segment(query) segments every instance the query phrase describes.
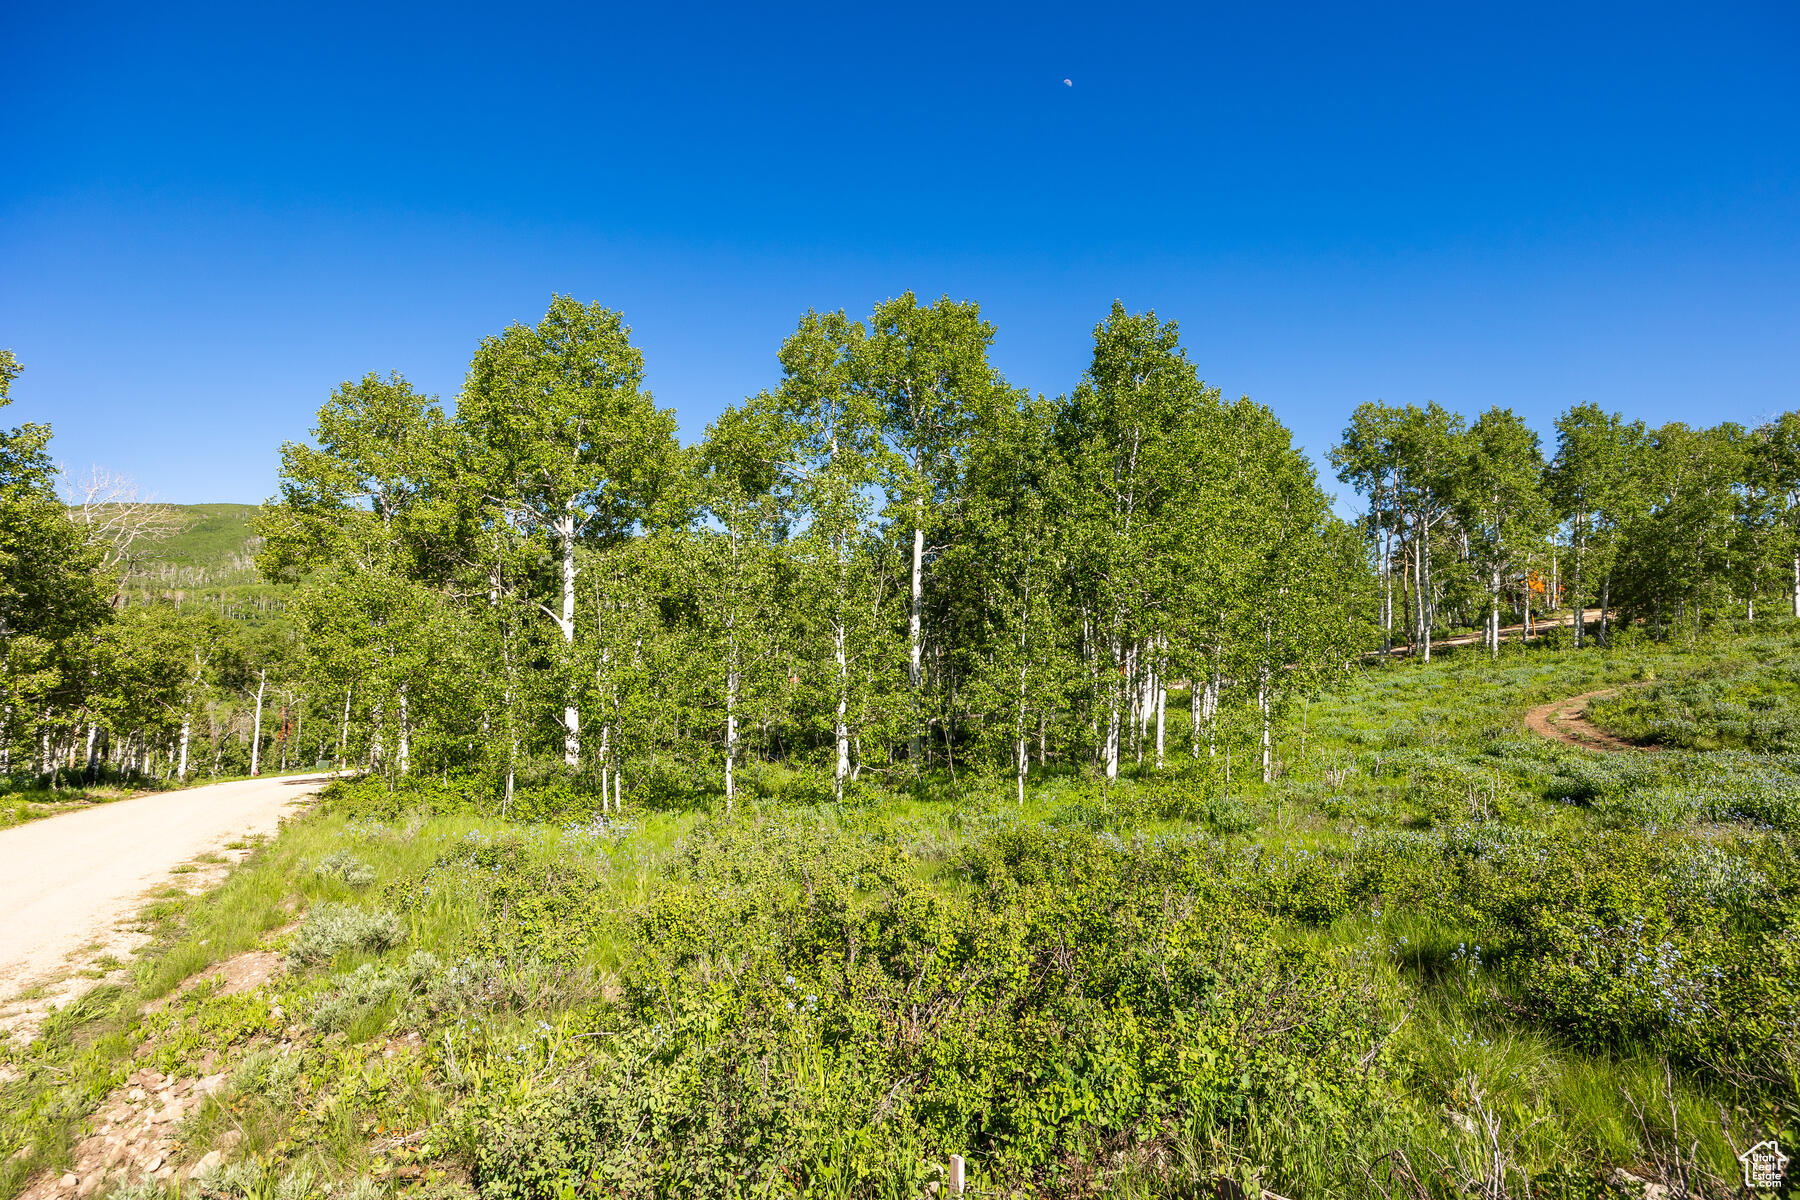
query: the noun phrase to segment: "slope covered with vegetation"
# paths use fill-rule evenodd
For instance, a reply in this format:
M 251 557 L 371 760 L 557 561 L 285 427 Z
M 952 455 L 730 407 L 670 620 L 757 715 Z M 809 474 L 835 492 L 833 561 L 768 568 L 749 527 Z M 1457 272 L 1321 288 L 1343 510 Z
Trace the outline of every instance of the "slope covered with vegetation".
M 1112 782 L 1076 771 L 1034 780 L 1022 805 L 1003 781 L 953 783 L 942 769 L 903 792 L 864 783 L 834 802 L 828 776 L 761 769 L 730 813 L 715 796 L 607 818 L 556 784 L 521 790 L 508 817 L 466 776 L 346 783 L 209 898 L 164 913 L 161 945 L 125 992 L 93 997 L 31 1047 L 6 1049 L 11 1134 L 38 1148 L 10 1177 L 55 1160 L 56 1134 L 141 1056 L 176 1074 L 229 1069 L 232 1082 L 185 1127 L 190 1162 L 232 1130 L 242 1138 L 209 1186 L 248 1197 L 280 1184 L 296 1195 L 335 1180 L 489 1195 L 919 1195 L 953 1152 L 966 1155 L 985 1194 L 1197 1195 L 1227 1177 L 1284 1195 L 1608 1196 L 1616 1171 L 1729 1195 L 1736 1151 L 1767 1135 L 1794 1136 L 1800 1051 L 1800 916 L 1794 909 L 1800 758 L 1715 750 L 1598 756 L 1524 733 L 1523 710 L 1558 695 L 1795 653 L 1800 624 L 1665 646 L 1630 638 L 1606 651 L 1547 648 L 1370 669 L 1319 698 L 1281 738 L 1271 784 L 1204 756 Z M 210 963 L 267 944 L 285 953 L 289 970 L 269 987 L 228 997 L 200 988 L 147 1016 L 138 1007 Z M 1257 743 L 1253 726 L 1226 734 L 1239 752 Z

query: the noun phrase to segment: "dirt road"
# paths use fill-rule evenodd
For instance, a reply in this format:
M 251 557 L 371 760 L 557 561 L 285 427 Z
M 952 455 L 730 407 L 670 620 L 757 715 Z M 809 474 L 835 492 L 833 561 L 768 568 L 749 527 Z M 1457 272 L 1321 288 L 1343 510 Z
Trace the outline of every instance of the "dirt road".
M 1574 618 L 1572 613 L 1546 617 L 1540 617 L 1534 620 L 1534 638 L 1553 628 L 1573 628 Z M 1432 650 L 1445 648 L 1481 644 L 1485 644 L 1485 634 L 1480 632 L 1432 640 Z M 1502 642 L 1517 641 L 1523 627 L 1520 623 L 1501 627 L 1500 631 Z M 1600 618 L 1602 610 L 1596 607 L 1583 610 L 1586 623 L 1591 629 Z M 1396 657 L 1407 655 L 1414 649 L 1413 645 L 1401 643 L 1393 646 L 1392 655 Z M 1364 658 L 1379 656 L 1380 650 L 1365 653 Z
M 139 797 L 49 818 L 0 831 L 0 1002 L 66 971 L 70 956 L 97 942 L 108 942 L 117 925 L 141 909 L 148 889 L 185 877 L 172 875 L 173 869 L 198 855 L 250 834 L 272 834 L 290 806 L 317 790 L 329 776 L 289 777 L 218 784 Z

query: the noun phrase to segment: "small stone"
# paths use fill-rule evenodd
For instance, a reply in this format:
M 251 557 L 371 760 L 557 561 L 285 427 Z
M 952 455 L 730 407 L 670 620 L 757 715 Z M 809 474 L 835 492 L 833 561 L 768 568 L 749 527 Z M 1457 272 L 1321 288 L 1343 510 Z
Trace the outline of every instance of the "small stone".
M 142 1087 L 134 1087 L 128 1094 L 128 1099 L 134 1103 L 142 1102 L 145 1098 L 146 1094 Z
M 187 1177 L 191 1178 L 195 1175 L 199 1174 L 219 1165 L 223 1159 L 222 1151 L 214 1150 L 205 1155 L 186 1171 Z
M 234 1128 L 223 1133 L 217 1140 L 217 1145 L 222 1149 L 230 1149 L 236 1146 L 243 1136 L 242 1131 Z
M 163 1158 L 159 1155 L 152 1158 L 146 1165 L 145 1171 L 153 1173 L 161 1167 Z
M 80 1182 L 78 1176 L 72 1173 L 65 1173 L 61 1178 L 59 1182 L 62 1187 L 76 1187 Z

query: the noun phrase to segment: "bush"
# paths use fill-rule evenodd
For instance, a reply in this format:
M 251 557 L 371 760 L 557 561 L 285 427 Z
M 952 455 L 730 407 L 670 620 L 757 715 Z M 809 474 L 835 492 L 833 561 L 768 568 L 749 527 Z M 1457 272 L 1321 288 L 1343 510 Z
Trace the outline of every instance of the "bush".
M 314 874 L 322 878 L 336 879 L 357 890 L 365 888 L 375 881 L 377 875 L 369 865 L 351 853 L 344 851 L 334 851 L 315 864 Z
M 409 955 L 405 962 L 389 969 L 381 969 L 371 964 L 363 964 L 353 973 L 338 979 L 318 1002 L 310 1019 L 310 1025 L 324 1032 L 346 1029 L 391 1000 L 423 993 L 443 974 L 436 955 L 420 951 Z
M 347 951 L 382 952 L 399 944 L 405 939 L 405 932 L 399 919 L 392 911 L 370 910 L 347 904 L 322 903 L 312 906 L 288 950 L 290 965 L 312 965 L 328 961 Z

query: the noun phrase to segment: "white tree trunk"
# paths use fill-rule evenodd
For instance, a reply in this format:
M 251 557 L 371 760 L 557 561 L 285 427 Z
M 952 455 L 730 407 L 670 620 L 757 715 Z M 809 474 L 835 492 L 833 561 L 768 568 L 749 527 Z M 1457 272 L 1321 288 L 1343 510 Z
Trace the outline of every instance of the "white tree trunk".
M 837 671 L 837 692 L 834 731 L 836 743 L 836 761 L 834 775 L 834 795 L 842 800 L 844 784 L 850 773 L 850 745 L 847 726 L 848 675 L 847 670 L 847 630 L 841 619 L 833 625 L 834 654 Z
M 353 683 L 346 687 L 346 699 L 343 712 L 337 768 L 341 769 L 346 760 L 347 752 L 347 741 L 353 691 Z
M 1159 672 L 1156 682 L 1156 722 L 1155 765 L 1158 770 L 1163 768 L 1165 759 L 1167 691 L 1166 682 Z
M 565 651 L 572 657 L 575 629 L 575 524 L 574 505 L 572 500 L 557 521 L 556 530 L 562 555 L 562 603 L 561 616 L 557 623 L 565 645 Z M 580 758 L 580 716 L 578 708 L 571 699 L 564 708 L 564 752 L 566 765 L 572 768 L 578 766 Z M 572 687 L 572 678 L 565 682 L 565 687 Z M 571 674 L 565 663 L 565 677 Z
M 1190 732 L 1191 756 L 1198 760 L 1200 748 L 1201 704 L 1202 688 L 1190 671 Z
M 916 774 L 920 750 L 920 719 L 922 712 L 922 613 L 923 581 L 922 564 L 924 541 L 922 497 L 916 497 L 912 546 L 909 621 L 909 679 L 914 709 L 914 726 L 909 753 Z
M 90 723 L 87 737 L 85 763 L 90 776 L 94 771 L 96 766 L 96 751 L 98 743 L 99 726 L 95 723 Z
M 191 711 L 186 711 L 183 715 L 179 736 L 179 763 L 176 774 L 178 779 L 185 780 L 188 765 L 191 728 Z
M 729 635 L 727 651 L 729 664 L 726 681 L 726 720 L 724 766 L 724 778 L 727 812 L 732 811 L 735 795 L 734 769 L 738 736 L 737 704 L 739 685 L 739 675 L 736 664 L 735 635 Z
M 1796 551 L 1793 561 L 1793 616 L 1800 619 L 1800 551 Z
M 1261 721 L 1261 755 L 1262 777 L 1264 784 L 1272 782 L 1272 746 L 1271 709 L 1268 692 L 1268 671 L 1265 667 L 1258 691 L 1258 704 Z
M 410 772 L 410 726 L 407 685 L 403 684 L 399 687 L 398 702 L 398 731 L 397 766 L 400 774 L 404 775 Z
M 1422 627 L 1423 659 L 1427 663 L 1431 662 L 1433 614 L 1430 598 L 1430 568 L 1429 555 L 1430 547 L 1429 522 L 1424 526 L 1424 535 L 1418 563 L 1420 585 L 1419 590 L 1419 601 Z
M 263 705 L 266 686 L 266 667 L 259 672 L 259 684 L 256 695 L 251 754 L 250 775 L 254 778 L 260 776 L 260 751 Z
M 1217 753 L 1216 739 L 1217 713 L 1220 682 L 1216 669 L 1206 683 L 1203 705 L 1203 712 L 1207 725 L 1208 757 L 1216 757 Z
M 1110 699 L 1109 713 L 1104 752 L 1105 776 L 1109 781 L 1118 777 L 1120 745 L 1121 719 L 1120 677 L 1123 673 L 1123 665 L 1120 661 L 1118 642 L 1113 638 L 1113 658 L 1116 674 L 1109 687 Z
M 1390 535 L 1384 525 L 1381 538 L 1382 576 L 1384 592 L 1383 601 L 1383 659 L 1391 656 L 1392 644 L 1393 614 L 1393 587 L 1391 553 L 1392 548 Z
M 1499 571 L 1495 570 L 1492 576 L 1490 595 L 1490 618 L 1489 643 L 1491 658 L 1497 659 L 1500 643 L 1500 615 L 1499 610 L 1500 580 Z

